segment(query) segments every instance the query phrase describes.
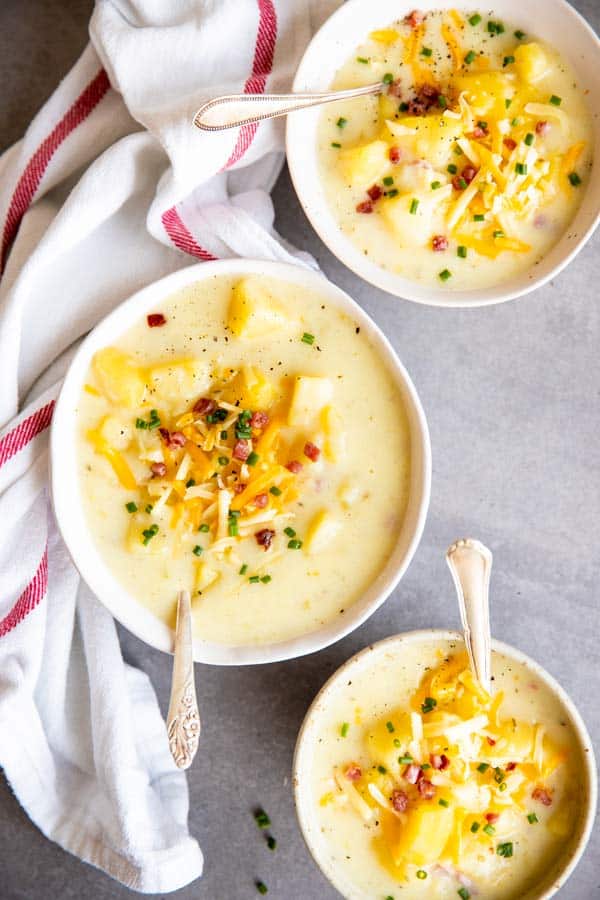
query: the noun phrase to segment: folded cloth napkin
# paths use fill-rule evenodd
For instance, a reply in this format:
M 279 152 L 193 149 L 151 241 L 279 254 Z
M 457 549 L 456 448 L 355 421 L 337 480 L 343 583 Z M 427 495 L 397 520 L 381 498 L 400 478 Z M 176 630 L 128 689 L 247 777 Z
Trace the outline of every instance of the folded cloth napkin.
M 48 429 L 60 381 L 78 340 L 106 313 L 135 290 L 189 262 L 238 255 L 308 262 L 274 234 L 270 192 L 282 164 L 282 122 L 267 122 L 216 135 L 201 133 L 189 125 L 194 111 L 204 100 L 221 93 L 288 90 L 294 69 L 314 27 L 330 12 L 335 0 L 310 4 L 296 0 L 215 0 L 98 0 L 91 22 L 91 44 L 31 124 L 24 138 L 0 157 L 0 375 L 0 426 L 0 517 L 4 525 L 0 553 L 0 763 L 17 798 L 40 829 L 61 846 L 140 892 L 166 893 L 201 875 L 203 854 L 187 828 L 188 798 L 186 778 L 172 763 L 156 697 L 146 675 L 123 662 L 113 620 L 79 578 L 58 535 L 48 503 L 47 474 Z

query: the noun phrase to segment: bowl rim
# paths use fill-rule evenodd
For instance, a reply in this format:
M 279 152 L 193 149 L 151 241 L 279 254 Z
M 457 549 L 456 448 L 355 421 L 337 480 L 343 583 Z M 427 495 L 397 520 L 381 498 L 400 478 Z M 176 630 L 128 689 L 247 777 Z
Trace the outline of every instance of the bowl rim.
M 502 283 L 480 289 L 450 290 L 404 278 L 364 259 L 351 240 L 346 237 L 338 226 L 330 228 L 326 220 L 318 216 L 311 208 L 312 189 L 323 197 L 322 187 L 308 184 L 306 170 L 297 156 L 297 150 L 306 140 L 303 130 L 303 114 L 287 116 L 286 125 L 286 156 L 292 184 L 306 217 L 317 234 L 333 255 L 362 280 L 396 297 L 423 305 L 450 308 L 475 308 L 492 306 L 522 297 L 544 286 L 562 272 L 585 246 L 600 223 L 600 194 L 590 221 L 572 244 L 565 243 L 564 251 L 549 270 L 541 275 L 535 275 L 535 265 L 518 276 L 524 280 L 522 284 L 511 289 L 502 289 Z M 308 73 L 314 72 L 314 66 L 309 65 L 310 57 L 325 32 L 340 23 L 352 18 L 357 9 L 367 5 L 370 0 L 347 0 L 324 21 L 308 43 L 297 67 L 292 87 L 293 92 L 305 90 L 303 85 Z M 600 38 L 581 13 L 565 0 L 544 0 L 548 7 L 553 6 L 559 14 L 570 18 L 573 30 L 569 30 L 570 38 L 577 29 L 596 45 L 596 52 L 600 54 Z M 557 242 L 553 244 L 543 258 L 547 257 L 566 237 L 579 215 L 592 184 L 598 177 L 600 141 L 595 135 L 592 169 L 578 208 Z M 435 8 L 472 8 L 466 0 L 438 0 Z M 495 0 L 494 13 L 501 7 L 507 0 Z M 398 10 L 398 17 L 403 13 L 401 0 Z M 404 0 L 407 12 L 413 7 Z M 485 292 L 488 296 L 478 297 Z
M 117 338 L 161 301 L 190 284 L 221 276 L 261 274 L 319 292 L 326 303 L 354 318 L 364 331 L 401 394 L 409 421 L 411 457 L 415 464 L 406 514 L 390 556 L 379 575 L 343 616 L 315 631 L 274 643 L 237 645 L 194 640 L 194 661 L 221 665 L 259 664 L 286 660 L 317 651 L 342 638 L 361 625 L 392 593 L 411 562 L 422 535 L 429 505 L 431 488 L 431 445 L 425 414 L 413 382 L 388 339 L 369 315 L 343 290 L 331 282 L 321 273 L 306 266 L 270 261 L 235 258 L 192 264 L 149 284 L 118 305 L 89 332 L 71 361 L 56 403 L 50 432 L 50 494 L 58 528 L 75 566 L 85 582 L 114 617 L 138 638 L 157 649 L 172 653 L 173 631 L 145 607 L 119 583 L 95 546 L 86 522 L 77 479 L 71 476 L 77 459 L 75 409 L 93 353 Z M 407 526 L 409 510 L 413 527 Z
M 311 805 L 303 788 L 304 757 L 308 753 L 310 730 L 321 705 L 339 682 L 357 666 L 361 666 L 370 656 L 384 653 L 391 648 L 396 649 L 407 643 L 427 643 L 450 640 L 464 643 L 464 634 L 456 630 L 436 628 L 400 632 L 368 645 L 347 659 L 323 684 L 308 707 L 297 736 L 292 765 L 292 780 L 296 815 L 302 836 L 312 858 L 321 872 L 340 893 L 340 887 L 335 880 L 335 868 L 331 866 L 327 868 L 321 862 L 308 823 L 308 811 Z M 535 660 L 519 649 L 502 641 L 492 639 L 492 649 L 526 666 L 540 679 L 563 706 L 567 712 L 581 751 L 587 784 L 586 803 L 583 809 L 578 839 L 565 859 L 565 864 L 555 876 L 552 884 L 538 894 L 529 893 L 525 900 L 549 900 L 563 887 L 582 857 L 592 833 L 598 800 L 598 779 L 593 744 L 586 726 L 574 702 L 559 682 Z

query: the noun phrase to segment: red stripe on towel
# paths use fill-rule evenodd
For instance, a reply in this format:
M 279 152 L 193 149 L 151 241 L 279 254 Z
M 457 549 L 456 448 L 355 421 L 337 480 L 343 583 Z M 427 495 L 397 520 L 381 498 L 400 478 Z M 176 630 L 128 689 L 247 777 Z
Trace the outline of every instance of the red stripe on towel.
M 0 441 L 0 468 L 9 460 L 22 449 L 35 437 L 47 428 L 50 424 L 55 404 L 53 400 L 22 421 L 3 437 Z
M 46 594 L 48 585 L 48 553 L 46 547 L 36 573 L 10 611 L 0 622 L 0 639 L 14 629 L 40 602 Z
M 179 249 L 204 261 L 209 261 L 218 259 L 208 251 L 200 246 L 196 241 L 181 219 L 175 207 L 173 207 L 162 214 L 161 219 L 166 232 L 173 243 Z
M 9 251 L 18 231 L 22 219 L 30 205 L 51 159 L 58 148 L 74 129 L 82 123 L 105 95 L 110 85 L 106 71 L 101 69 L 70 107 L 52 131 L 41 144 L 27 164 L 18 182 L 10 202 L 2 236 L 0 255 L 0 274 L 4 269 Z
M 277 16 L 272 0 L 257 0 L 259 11 L 259 21 L 252 69 L 252 73 L 245 83 L 244 88 L 244 93 L 264 93 L 268 76 L 272 70 L 277 34 Z M 251 144 L 257 130 L 259 122 L 241 126 L 236 144 L 232 153 L 222 170 L 226 170 L 238 162 L 246 152 Z

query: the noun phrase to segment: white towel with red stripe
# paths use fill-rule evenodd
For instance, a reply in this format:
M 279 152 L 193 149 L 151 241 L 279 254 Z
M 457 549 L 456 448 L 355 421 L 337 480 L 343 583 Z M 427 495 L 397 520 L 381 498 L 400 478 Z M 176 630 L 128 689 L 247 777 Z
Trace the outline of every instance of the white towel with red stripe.
M 293 71 L 313 29 L 336 2 L 281 0 L 178 0 L 98 0 L 91 22 L 91 44 L 31 124 L 24 138 L 0 157 L 0 423 L 0 516 L 4 528 L 0 551 L 0 764 L 17 798 L 42 832 L 67 850 L 138 891 L 166 894 L 202 874 L 202 852 L 187 827 L 188 797 L 186 778 L 172 763 L 155 694 L 146 674 L 123 663 L 114 622 L 78 577 L 56 531 L 48 501 L 47 476 L 48 429 L 60 380 L 79 339 L 104 315 L 135 290 L 189 262 L 227 255 L 308 262 L 275 235 L 270 191 L 282 164 L 282 122 L 268 122 L 216 135 L 200 133 L 189 124 L 198 105 L 221 93 L 288 90 Z

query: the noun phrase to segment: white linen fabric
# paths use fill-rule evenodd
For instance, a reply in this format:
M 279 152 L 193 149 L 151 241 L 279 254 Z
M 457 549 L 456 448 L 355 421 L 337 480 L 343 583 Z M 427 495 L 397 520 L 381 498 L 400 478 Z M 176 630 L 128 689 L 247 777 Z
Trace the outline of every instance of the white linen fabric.
M 283 244 L 273 230 L 273 211 L 269 194 L 283 161 L 281 120 L 215 135 L 201 133 L 189 124 L 199 103 L 217 94 L 289 89 L 294 69 L 314 27 L 331 12 L 335 0 L 311 4 L 293 0 L 98 0 L 91 22 L 91 44 L 30 125 L 25 137 L 0 157 L 0 381 L 0 514 L 4 535 L 0 550 L 0 764 L 18 800 L 38 827 L 62 847 L 140 892 L 168 893 L 202 874 L 202 852 L 188 831 L 188 783 L 171 761 L 163 721 L 148 676 L 123 663 L 114 621 L 79 578 L 58 535 L 48 503 L 47 472 L 48 430 L 60 381 L 77 341 L 103 316 L 135 290 L 189 262 L 231 255 L 310 263 L 309 259 Z

